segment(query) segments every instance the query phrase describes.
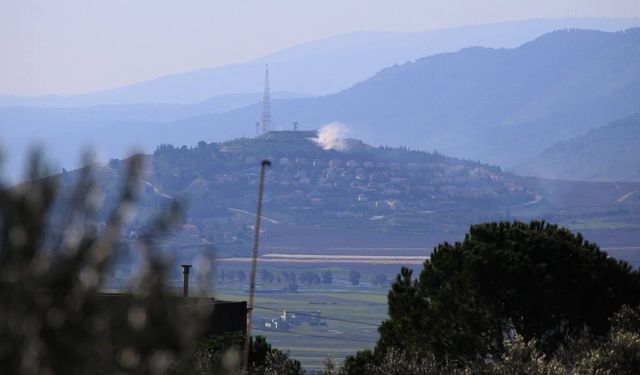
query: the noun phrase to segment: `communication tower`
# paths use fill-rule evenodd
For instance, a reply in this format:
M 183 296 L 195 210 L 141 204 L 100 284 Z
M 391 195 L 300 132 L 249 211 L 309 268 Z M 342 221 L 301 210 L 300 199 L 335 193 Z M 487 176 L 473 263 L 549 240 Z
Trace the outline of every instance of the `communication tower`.
M 271 113 L 270 104 L 270 100 L 269 75 L 268 64 L 266 65 L 265 76 L 264 93 L 263 97 L 262 108 L 261 122 L 262 128 L 262 134 L 265 134 L 273 130 L 272 125 Z

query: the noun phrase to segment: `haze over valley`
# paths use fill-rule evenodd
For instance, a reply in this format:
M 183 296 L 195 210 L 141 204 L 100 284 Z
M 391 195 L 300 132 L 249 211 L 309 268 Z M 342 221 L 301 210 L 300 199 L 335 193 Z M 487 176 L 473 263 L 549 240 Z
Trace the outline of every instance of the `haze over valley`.
M 212 373 L 227 365 L 241 373 L 332 374 L 387 374 L 391 370 L 413 374 L 502 374 L 505 368 L 562 368 L 542 374 L 596 373 L 588 369 L 640 363 L 632 348 L 640 347 L 640 139 L 640 7 L 622 0 L 617 8 L 599 1 L 565 7 L 549 1 L 489 5 L 463 0 L 449 4 L 445 15 L 435 1 L 391 5 L 371 0 L 358 9 L 352 2 L 307 10 L 298 2 L 199 3 L 199 7 L 153 4 L 88 5 L 71 1 L 58 6 L 0 5 L 0 45 L 10 52 L 0 69 L 0 197 L 0 372 L 33 363 L 33 373 L 57 369 L 68 342 L 95 343 L 71 352 L 80 363 L 95 354 L 114 357 L 103 362 L 123 372 L 174 374 Z M 123 331 L 140 340 L 129 346 L 108 334 Z M 128 305 L 112 314 L 99 315 L 120 297 Z M 10 348 L 24 349 L 24 359 L 6 361 Z M 119 11 L 104 24 L 95 9 Z M 12 8 L 22 21 L 2 16 L 2 7 Z M 206 326 L 190 326 L 205 309 Z M 20 344 L 2 346 L 9 332 Z M 65 27 L 71 13 L 78 29 Z

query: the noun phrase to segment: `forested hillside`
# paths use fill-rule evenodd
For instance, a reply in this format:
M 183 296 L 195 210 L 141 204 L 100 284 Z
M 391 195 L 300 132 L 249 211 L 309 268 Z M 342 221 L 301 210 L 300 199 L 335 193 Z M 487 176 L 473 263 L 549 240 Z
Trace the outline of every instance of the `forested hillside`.
M 504 172 L 499 167 L 449 157 L 442 154 L 410 150 L 406 148 L 373 147 L 354 139 L 334 139 L 332 144 L 318 144 L 318 133 L 301 131 L 274 132 L 255 138 L 243 138 L 221 143 L 199 142 L 196 147 L 161 145 L 148 159 L 141 205 L 129 231 L 135 236 L 138 226 L 144 227 L 153 213 L 177 200 L 186 206 L 183 231 L 174 240 L 183 245 L 213 243 L 226 253 L 246 253 L 250 247 L 256 202 L 257 184 L 260 160 L 267 159 L 273 162 L 266 175 L 264 240 L 277 247 L 294 242 L 301 246 L 342 246 L 356 237 L 362 244 L 374 243 L 368 234 L 386 234 L 396 243 L 416 243 L 417 238 L 439 241 L 466 228 L 471 223 L 510 217 L 547 217 L 588 230 L 601 228 L 605 220 L 614 220 L 611 225 L 624 230 L 621 241 L 626 241 L 626 231 L 631 230 L 638 201 L 633 195 L 621 200 L 626 195 L 640 188 L 637 184 L 570 184 L 534 178 L 524 178 Z M 115 199 L 128 160 L 113 160 L 96 170 L 103 182 L 107 206 Z M 62 174 L 62 184 L 71 186 L 79 173 L 74 171 Z M 317 238 L 317 233 L 327 233 L 330 237 Z M 610 239 L 618 238 L 607 232 Z
M 576 180 L 619 181 L 640 181 L 640 114 L 604 125 L 581 136 L 555 144 L 516 168 L 518 173 L 529 175 L 552 178 L 560 178 Z
M 499 168 L 475 162 L 464 161 L 438 154 L 408 150 L 404 148 L 374 148 L 356 140 L 345 140 L 341 150 L 324 149 L 314 142 L 315 132 L 273 132 L 257 138 L 218 143 L 201 142 L 194 148 L 176 148 L 170 145 L 159 146 L 153 156 L 153 169 L 148 179 L 159 192 L 189 202 L 189 220 L 214 239 L 222 233 L 237 233 L 244 226 L 233 218 L 236 212 L 255 212 L 258 166 L 261 159 L 269 159 L 273 162 L 266 178 L 265 204 L 264 213 L 274 222 L 378 229 L 411 231 L 417 229 L 410 226 L 400 229 L 392 218 L 398 215 L 429 215 L 517 205 L 535 199 L 535 195 L 516 182 L 515 176 L 503 173 Z

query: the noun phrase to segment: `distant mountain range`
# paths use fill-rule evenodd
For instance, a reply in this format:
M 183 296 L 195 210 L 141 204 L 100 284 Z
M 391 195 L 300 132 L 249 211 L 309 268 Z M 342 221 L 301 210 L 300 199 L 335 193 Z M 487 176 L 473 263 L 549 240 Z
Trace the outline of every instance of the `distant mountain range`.
M 301 98 L 302 94 L 273 95 L 272 112 L 277 129 L 288 129 L 295 120 L 303 129 L 316 129 L 327 122 L 340 121 L 352 130 L 352 135 L 374 145 L 406 146 L 415 149 L 440 151 L 450 155 L 511 167 L 527 160 L 556 142 L 569 139 L 609 121 L 636 113 L 640 107 L 640 29 L 630 29 L 624 32 L 610 32 L 575 30 L 552 32 L 516 48 L 466 48 L 459 51 L 425 57 L 415 61 L 389 67 L 350 88 L 331 95 Z M 81 148 L 91 144 L 103 158 L 122 157 L 134 145 L 138 150 L 150 152 L 159 144 L 192 145 L 200 141 L 218 141 L 255 135 L 255 123 L 260 113 L 258 92 L 252 94 L 224 95 L 199 104 L 171 104 L 107 105 L 77 108 L 0 107 L 1 141 L 9 161 L 10 174 L 16 174 L 19 159 L 30 142 L 39 141 L 46 145 L 50 154 L 64 166 L 73 167 Z M 544 25 L 551 27 L 554 21 L 528 21 L 526 22 L 447 30 L 424 35 L 457 35 L 457 39 L 441 38 L 442 49 L 475 40 L 479 35 L 516 38 Z M 360 33 L 326 44 L 321 43 L 310 49 L 300 47 L 281 54 L 283 61 L 294 61 L 302 67 L 312 67 L 311 61 L 338 51 L 346 56 L 353 56 L 354 44 L 346 43 Z M 272 64 L 272 87 L 281 90 L 281 78 L 286 80 L 287 74 L 277 75 L 276 64 Z M 609 20 L 568 20 L 572 22 L 600 22 L 611 27 L 616 22 Z M 259 74 L 252 78 L 254 89 L 262 83 L 262 65 Z M 350 64 L 361 64 L 364 72 L 370 59 L 356 60 Z M 376 35 L 380 41 L 390 40 L 383 34 L 368 34 L 366 40 Z M 406 42 L 406 52 L 420 50 L 416 45 Z M 327 74 L 333 74 L 335 67 L 325 66 Z M 336 67 L 335 73 L 338 77 L 344 71 Z M 382 47 L 377 53 L 381 56 L 387 54 Z
M 579 180 L 614 181 L 640 181 L 640 115 L 636 115 L 606 125 L 590 131 L 586 134 L 553 145 L 528 161 L 517 166 L 515 170 L 521 174 L 543 177 Z
M 499 47 L 514 47 L 553 30 L 574 28 L 616 31 L 640 25 L 640 19 L 583 18 L 579 19 L 541 19 L 462 27 L 432 31 L 407 33 L 397 32 L 358 32 L 337 36 L 295 46 L 250 62 L 172 75 L 126 86 L 82 95 L 68 96 L 18 97 L 0 96 L 0 106 L 31 106 L 62 107 L 104 104 L 195 103 L 214 96 L 252 92 L 260 91 L 265 63 L 271 65 L 276 90 L 321 95 L 333 93 L 347 88 L 370 77 L 383 68 L 437 53 L 450 52 L 472 46 Z
M 313 98 L 273 102 L 273 115 L 276 122 L 286 127 L 295 120 L 306 128 L 316 128 L 327 122 L 340 121 L 352 129 L 353 135 L 371 144 L 401 145 L 424 150 L 437 150 L 450 155 L 508 166 L 527 160 L 555 142 L 572 138 L 604 123 L 636 113 L 640 107 L 640 28 L 614 33 L 578 30 L 552 32 L 514 49 L 467 48 L 458 52 L 437 55 L 385 69 L 371 78 L 337 94 Z M 226 113 L 183 120 L 167 126 L 166 130 L 189 129 L 189 133 L 177 138 L 188 144 L 199 139 L 223 139 L 250 133 L 259 107 L 255 106 Z

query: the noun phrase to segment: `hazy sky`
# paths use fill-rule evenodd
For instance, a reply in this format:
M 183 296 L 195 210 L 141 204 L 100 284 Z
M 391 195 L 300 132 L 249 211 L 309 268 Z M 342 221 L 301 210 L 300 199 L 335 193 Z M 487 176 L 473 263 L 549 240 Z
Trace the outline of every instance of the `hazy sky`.
M 592 17 L 640 17 L 640 0 L 223 0 L 94 0 L 0 0 L 0 94 L 40 95 L 45 94 L 72 94 L 119 86 L 168 74 L 245 61 L 300 43 L 338 34 L 362 30 L 419 31 L 464 25 L 537 18 Z

